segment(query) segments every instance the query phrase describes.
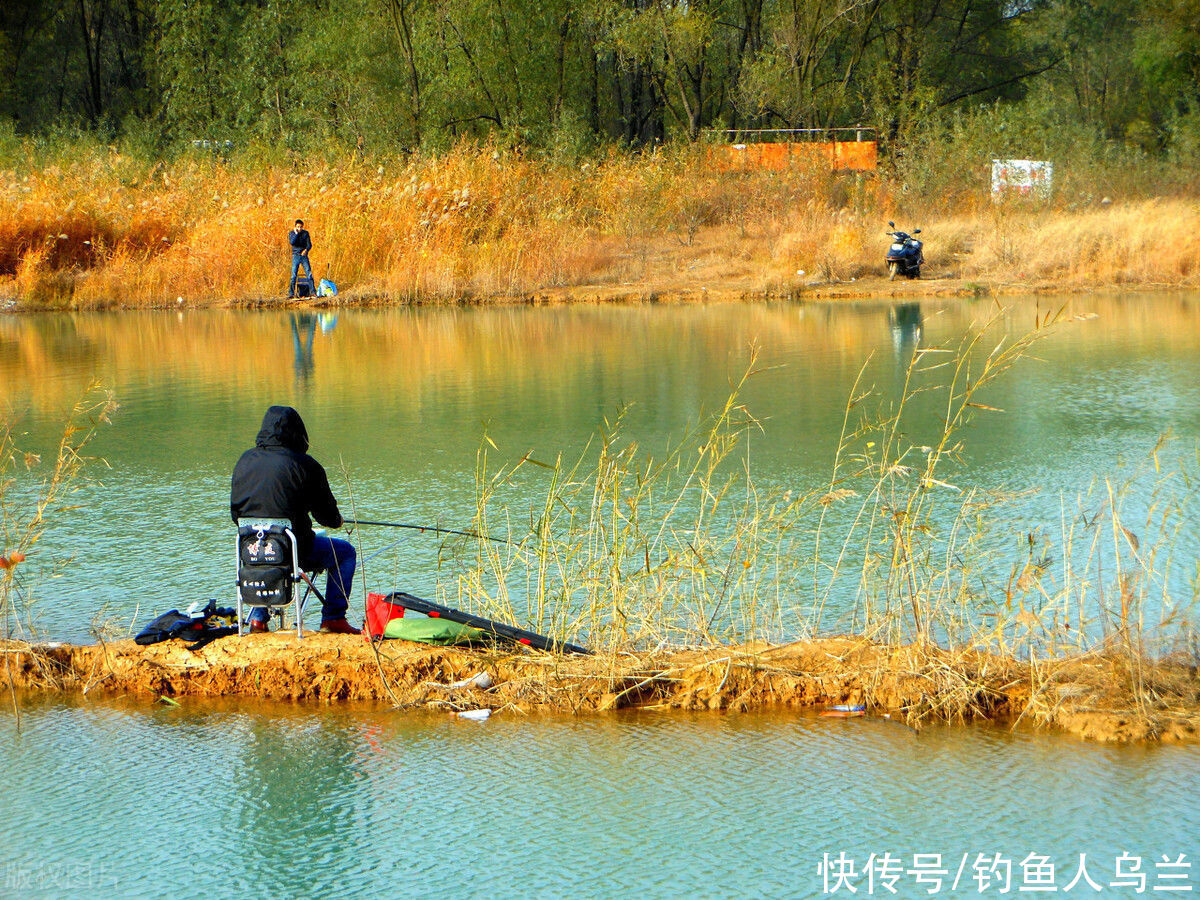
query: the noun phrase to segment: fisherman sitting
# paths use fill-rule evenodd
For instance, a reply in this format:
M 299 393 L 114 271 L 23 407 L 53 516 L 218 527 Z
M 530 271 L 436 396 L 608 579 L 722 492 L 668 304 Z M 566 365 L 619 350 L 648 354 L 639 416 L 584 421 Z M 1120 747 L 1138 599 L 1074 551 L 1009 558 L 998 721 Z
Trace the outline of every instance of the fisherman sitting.
M 356 551 L 348 541 L 314 533 L 309 514 L 323 526 L 336 529 L 342 526 L 343 518 L 331 490 L 325 469 L 307 453 L 309 443 L 306 428 L 298 412 L 289 406 L 271 406 L 266 412 L 254 447 L 241 456 L 233 471 L 231 491 L 231 513 L 235 523 L 242 518 L 282 518 L 290 520 L 297 541 L 300 564 L 303 569 L 328 571 L 320 631 L 328 633 L 360 634 L 345 618 L 356 563 Z M 268 630 L 268 609 L 256 606 L 250 613 L 250 633 L 262 633 Z

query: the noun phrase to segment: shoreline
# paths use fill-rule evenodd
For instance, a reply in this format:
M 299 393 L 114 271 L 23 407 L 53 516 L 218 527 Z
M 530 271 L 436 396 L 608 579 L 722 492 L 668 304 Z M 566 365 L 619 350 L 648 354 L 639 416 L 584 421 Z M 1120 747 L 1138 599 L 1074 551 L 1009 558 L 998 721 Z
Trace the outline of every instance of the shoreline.
M 1172 743 L 1200 741 L 1200 683 L 1194 667 L 1169 662 L 1138 665 L 1138 680 L 1154 686 L 1154 703 L 1140 702 L 1124 684 L 1131 673 L 1128 656 L 1099 654 L 1029 663 L 970 651 L 952 652 L 933 646 L 879 644 L 863 638 L 841 637 L 772 646 L 766 644 L 587 656 L 559 656 L 501 647 L 466 649 L 387 641 L 373 647 L 359 637 L 308 633 L 301 641 L 288 631 L 218 640 L 194 652 L 178 639 L 140 648 L 131 639 L 90 645 L 8 643 L 4 648 L 11 687 L 22 692 L 163 698 L 188 697 L 234 697 L 319 704 L 366 700 L 399 709 L 600 715 L 617 710 L 719 710 L 739 712 L 780 708 L 808 710 L 840 704 L 864 704 L 868 716 L 885 716 L 916 728 L 930 722 L 989 721 L 999 725 L 1031 724 L 1098 742 Z M 450 685 L 487 671 L 494 683 L 486 689 Z
M 1101 286 L 1046 282 L 990 281 L 947 276 L 891 281 L 884 276 L 867 276 L 849 281 L 811 282 L 784 288 L 733 286 L 656 285 L 648 282 L 617 285 L 582 285 L 547 288 L 519 295 L 503 296 L 415 299 L 404 300 L 380 294 L 350 291 L 326 298 L 251 297 L 228 300 L 154 304 L 114 301 L 110 304 L 81 307 L 25 303 L 13 298 L 0 297 L 0 314 L 110 312 L 235 310 L 248 311 L 283 311 L 445 307 L 449 308 L 594 306 L 611 305 L 683 305 L 713 303 L 824 303 L 872 300 L 905 302 L 935 299 L 995 299 L 1003 297 L 1078 297 L 1094 295 L 1164 295 L 1200 293 L 1195 285 L 1156 282 L 1107 284 Z
M 552 305 L 624 303 L 636 304 L 649 303 L 744 302 L 748 303 L 780 301 L 805 302 L 853 301 L 860 300 L 986 299 L 1010 296 L 1044 296 L 1067 297 L 1100 294 L 1162 294 L 1199 292 L 1196 286 L 1153 282 L 1086 286 L 1066 283 L 977 280 L 946 275 L 910 280 L 889 281 L 885 276 L 866 276 L 848 281 L 811 282 L 784 289 L 693 288 L 659 289 L 649 286 L 623 286 L 618 288 L 593 285 L 550 289 L 513 301 L 518 305 Z M 387 305 L 391 302 L 380 298 L 379 305 Z M 466 300 L 461 305 L 478 305 Z

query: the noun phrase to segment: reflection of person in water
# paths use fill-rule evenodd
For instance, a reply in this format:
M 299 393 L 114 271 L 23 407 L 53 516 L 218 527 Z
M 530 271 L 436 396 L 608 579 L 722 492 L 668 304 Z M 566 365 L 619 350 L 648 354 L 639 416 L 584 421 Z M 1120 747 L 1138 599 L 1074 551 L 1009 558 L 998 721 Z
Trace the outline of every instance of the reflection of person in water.
M 305 382 L 314 374 L 315 366 L 313 351 L 314 342 L 318 327 L 323 335 L 329 335 L 336 327 L 338 316 L 334 314 L 291 313 L 289 319 L 293 339 L 294 361 L 294 369 L 297 380 Z
M 318 322 L 316 316 L 310 313 L 293 314 L 289 316 L 293 340 L 294 358 L 294 369 L 297 380 L 306 381 L 310 378 L 314 371 L 315 365 L 313 354 L 313 346 Z
M 239 833 L 253 836 L 239 850 L 248 856 L 249 868 L 276 886 L 281 894 L 296 896 L 326 896 L 344 891 L 346 873 L 315 865 L 297 865 L 297 848 L 315 848 L 318 857 L 331 848 L 351 846 L 360 838 L 361 821 L 349 812 L 362 795 L 355 792 L 365 778 L 356 755 L 357 743 L 351 732 L 351 722 L 336 716 L 247 715 L 248 726 L 239 730 L 236 768 L 240 801 L 235 827 Z

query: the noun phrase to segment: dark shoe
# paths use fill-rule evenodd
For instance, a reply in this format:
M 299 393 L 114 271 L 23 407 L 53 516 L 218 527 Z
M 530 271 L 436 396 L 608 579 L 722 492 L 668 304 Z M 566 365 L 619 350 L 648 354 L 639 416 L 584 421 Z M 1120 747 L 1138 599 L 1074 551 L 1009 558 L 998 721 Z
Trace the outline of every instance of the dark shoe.
M 267 622 L 252 620 L 249 627 L 249 633 L 254 634 L 261 634 L 269 632 L 269 626 Z
M 326 620 L 322 621 L 320 629 L 321 633 L 336 634 L 342 634 L 357 635 L 361 634 L 361 630 L 350 625 L 348 621 L 344 619 Z

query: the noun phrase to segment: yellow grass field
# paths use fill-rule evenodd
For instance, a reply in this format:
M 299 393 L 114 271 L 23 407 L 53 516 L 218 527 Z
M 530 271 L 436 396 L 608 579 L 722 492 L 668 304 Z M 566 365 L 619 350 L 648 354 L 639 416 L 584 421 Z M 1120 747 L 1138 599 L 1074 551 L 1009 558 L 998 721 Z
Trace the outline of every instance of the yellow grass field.
M 253 305 L 285 296 L 290 262 L 285 233 L 301 217 L 314 237 L 314 274 L 337 282 L 343 302 L 411 303 L 508 302 L 542 299 L 612 299 L 719 291 L 747 296 L 795 294 L 822 285 L 859 285 L 865 293 L 882 273 L 888 219 L 903 229 L 924 228 L 927 280 L 975 289 L 1015 284 L 1034 290 L 1077 290 L 1095 287 L 1190 287 L 1200 283 L 1200 202 L 1192 198 L 994 204 L 981 171 L 979 194 L 948 203 L 922 202 L 885 175 L 835 175 L 822 168 L 742 172 L 719 172 L 700 150 L 670 149 L 641 157 L 615 152 L 577 165 L 530 158 L 511 151 L 464 146 L 444 155 L 383 162 L 354 160 L 304 171 L 199 157 L 154 165 L 107 149 L 75 154 L 69 162 L 0 172 L 0 297 L 21 308 L 75 308 Z

